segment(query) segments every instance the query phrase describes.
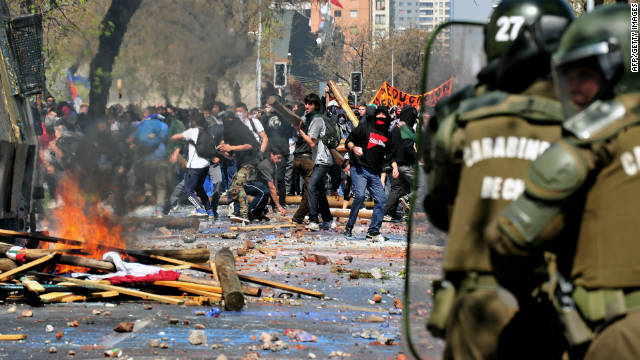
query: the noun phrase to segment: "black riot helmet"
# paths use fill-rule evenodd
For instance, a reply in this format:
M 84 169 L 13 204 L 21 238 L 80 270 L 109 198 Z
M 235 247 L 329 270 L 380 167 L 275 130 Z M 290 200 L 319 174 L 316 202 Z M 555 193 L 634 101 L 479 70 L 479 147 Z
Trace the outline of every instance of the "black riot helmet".
M 564 31 L 574 19 L 574 13 L 568 4 L 563 0 L 505 0 L 497 6 L 488 23 L 485 41 L 485 49 L 488 59 L 496 62 L 496 88 L 506 91 L 516 93 L 524 90 L 535 81 L 550 76 L 550 56 L 557 47 Z

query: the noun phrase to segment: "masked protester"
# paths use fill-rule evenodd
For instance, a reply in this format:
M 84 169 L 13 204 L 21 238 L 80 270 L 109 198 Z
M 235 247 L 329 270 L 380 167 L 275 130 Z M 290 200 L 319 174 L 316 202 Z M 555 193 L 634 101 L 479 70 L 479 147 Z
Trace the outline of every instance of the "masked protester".
M 401 197 L 407 195 L 410 191 L 414 176 L 413 166 L 416 154 L 415 145 L 415 133 L 414 129 L 417 119 L 417 111 L 412 105 L 404 105 L 397 125 L 391 129 L 392 141 L 395 145 L 395 151 L 391 154 L 392 160 L 398 164 L 399 175 L 396 179 L 392 176 L 390 180 L 391 188 L 385 209 L 385 214 L 384 221 L 398 221 L 402 220 L 396 214 L 397 208 L 400 201 Z M 407 202 L 403 201 L 404 210 L 407 211 L 406 206 Z
M 377 108 L 372 117 L 360 123 L 353 131 L 345 141 L 350 152 L 351 167 L 350 171 L 354 194 L 354 198 L 344 235 L 350 238 L 359 212 L 364 203 L 366 189 L 374 199 L 374 207 L 370 225 L 367 232 L 366 239 L 373 242 L 386 240 L 380 233 L 380 228 L 382 223 L 386 201 L 386 197 L 380 177 L 385 158 L 394 152 L 394 145 L 391 140 L 392 136 L 388 129 L 391 120 L 389 114 L 385 108 Z M 394 179 L 399 176 L 397 164 L 394 160 L 392 164 Z

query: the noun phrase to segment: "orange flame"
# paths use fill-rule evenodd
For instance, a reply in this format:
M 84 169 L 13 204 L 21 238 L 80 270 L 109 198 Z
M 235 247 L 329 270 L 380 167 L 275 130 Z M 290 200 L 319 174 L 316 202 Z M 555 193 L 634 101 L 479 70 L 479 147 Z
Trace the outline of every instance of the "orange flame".
M 104 247 L 126 248 L 125 242 L 121 237 L 122 226 L 113 224 L 111 213 L 101 206 L 99 202 L 83 192 L 78 185 L 77 181 L 70 176 L 65 176 L 60 183 L 57 192 L 63 201 L 63 205 L 53 211 L 50 223 L 54 225 L 53 235 L 58 237 L 85 242 L 81 251 L 88 253 L 88 257 L 101 260 L 103 253 L 110 251 Z M 65 265 L 57 265 L 56 269 L 58 272 L 85 271 L 86 269 Z M 74 248 L 78 245 L 59 243 L 50 243 L 49 248 L 62 249 Z

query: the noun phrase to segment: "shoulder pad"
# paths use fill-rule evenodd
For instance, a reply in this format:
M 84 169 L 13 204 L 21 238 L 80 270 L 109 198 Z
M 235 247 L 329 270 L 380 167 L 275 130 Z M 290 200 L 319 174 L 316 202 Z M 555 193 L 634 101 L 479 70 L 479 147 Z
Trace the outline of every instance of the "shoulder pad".
M 525 181 L 526 191 L 534 197 L 543 200 L 560 200 L 569 196 L 582 186 L 588 175 L 588 166 L 576 147 L 569 143 L 563 140 L 559 140 L 551 145 L 540 157 L 534 161 L 528 171 L 528 175 Z
M 563 124 L 563 128 L 581 140 L 589 140 L 594 138 L 598 135 L 606 135 L 602 131 L 612 125 L 617 121 L 625 117 L 626 110 L 623 104 L 615 100 L 602 101 L 598 100 L 579 113 L 566 120 Z M 607 135 L 615 135 L 615 129 Z
M 558 101 L 539 96 L 519 94 L 511 94 L 500 91 L 494 91 L 483 96 L 463 103 L 460 108 L 460 121 L 465 122 L 477 120 L 490 117 L 503 115 L 520 117 L 528 120 L 559 123 L 563 121 L 562 107 Z
M 461 114 L 470 112 L 480 108 L 488 107 L 497 105 L 505 101 L 505 100 L 509 94 L 505 92 L 499 91 L 493 91 L 483 95 L 462 101 L 458 110 Z

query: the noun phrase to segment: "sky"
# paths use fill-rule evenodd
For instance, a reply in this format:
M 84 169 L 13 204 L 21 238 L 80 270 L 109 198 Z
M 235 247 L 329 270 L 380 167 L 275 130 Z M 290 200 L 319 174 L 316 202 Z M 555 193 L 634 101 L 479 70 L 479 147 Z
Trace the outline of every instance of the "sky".
M 483 22 L 487 21 L 491 11 L 493 4 L 497 4 L 499 0 L 452 0 L 452 8 L 453 20 L 469 20 Z

